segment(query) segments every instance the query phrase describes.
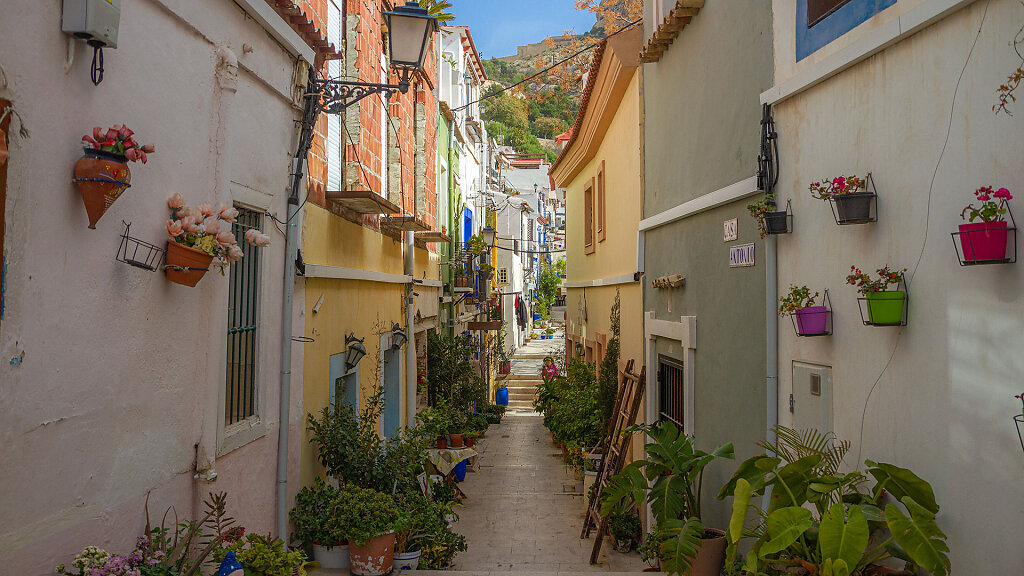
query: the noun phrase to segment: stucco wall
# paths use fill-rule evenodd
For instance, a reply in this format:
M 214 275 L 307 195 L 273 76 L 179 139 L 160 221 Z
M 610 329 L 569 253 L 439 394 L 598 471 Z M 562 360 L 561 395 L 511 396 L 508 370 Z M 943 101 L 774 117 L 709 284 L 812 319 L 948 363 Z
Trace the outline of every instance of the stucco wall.
M 284 218 L 289 156 L 294 152 L 296 111 L 290 104 L 294 59 L 237 5 L 227 1 L 188 3 L 147 0 L 123 3 L 118 50 L 105 50 L 105 80 L 95 88 L 88 78 L 92 50 L 76 42 L 73 64 L 65 74 L 66 37 L 61 33 L 60 3 L 17 1 L 3 9 L 16 17 L 0 18 L 0 61 L 6 81 L 0 96 L 12 100 L 32 137 L 12 139 L 7 207 L 5 315 L 0 324 L 0 391 L 6 407 L 0 432 L 0 554 L 3 574 L 46 574 L 89 544 L 127 552 L 144 527 L 143 501 L 150 490 L 150 513 L 158 517 L 172 504 L 183 520 L 192 517 L 209 491 L 228 491 L 230 513 L 252 532 L 274 531 L 280 331 L 284 242 L 268 217 L 264 227 L 274 244 L 261 252 L 258 389 L 259 408 L 265 436 L 219 457 L 222 411 L 217 405 L 224 392 L 229 280 L 212 270 L 194 289 L 167 282 L 162 272 L 151 273 L 114 261 L 125 220 L 134 236 L 164 245 L 167 197 L 179 191 L 189 203 L 244 201 Z M 157 145 L 147 164 L 132 164 L 132 186 L 107 212 L 95 230 L 89 230 L 81 198 L 71 184 L 72 167 L 81 155 L 79 139 L 96 125 L 106 126 L 128 123 L 140 141 Z M 214 80 L 219 43 L 238 59 L 237 87 Z M 216 483 L 193 481 L 194 463 L 214 459 Z M 301 385 L 293 385 L 292 412 L 300 415 Z M 301 347 L 294 347 L 293 373 L 301 373 Z M 293 417 L 293 435 L 302 425 Z M 294 329 L 302 334 L 301 316 Z
M 750 199 L 742 199 L 645 232 L 645 310 L 654 312 L 658 320 L 679 321 L 680 316 L 696 316 L 696 348 L 691 386 L 694 400 L 692 429 L 699 447 L 708 449 L 725 442 L 734 442 L 738 460 L 756 453 L 754 442 L 764 437 L 766 421 L 765 364 L 765 246 L 745 208 Z M 758 152 L 761 109 L 757 97 L 772 84 L 772 45 L 770 4 L 761 2 L 708 2 L 683 30 L 657 63 L 644 65 L 645 139 L 645 218 L 754 176 Z M 734 469 L 734 463 L 716 463 L 705 474 L 704 519 L 712 526 L 725 527 L 729 506 L 712 498 Z M 729 268 L 729 245 L 755 243 L 755 267 Z M 652 352 L 685 361 L 679 342 L 657 338 Z M 686 277 L 686 285 L 673 289 L 653 289 L 651 279 L 678 273 Z M 723 242 L 723 220 L 738 218 L 738 241 Z M 645 22 L 645 38 L 652 33 L 650 13 Z M 655 389 L 648 398 L 655 402 Z M 656 374 L 658 366 L 647 367 Z
M 1019 480 L 1024 462 L 1011 418 L 1021 407 L 1012 395 L 1021 392 L 1024 302 L 1024 271 L 1019 264 L 959 267 L 949 235 L 961 221 L 959 214 L 979 185 L 1005 186 L 1021 198 L 1024 176 L 1018 167 L 1024 150 L 1021 116 L 992 115 L 996 89 L 1019 62 L 1007 44 L 1024 20 L 1024 9 L 1017 2 L 993 0 L 953 105 L 953 92 L 987 4 L 978 2 L 835 77 L 775 106 L 781 149 L 780 197 L 794 200 L 795 234 L 779 240 L 779 291 L 792 282 L 831 291 L 835 333 L 829 338 L 796 339 L 788 322 L 780 325 L 780 402 L 792 388 L 792 362 L 801 361 L 832 365 L 835 432 L 855 445 L 846 465 L 854 467 L 867 458 L 909 467 L 933 484 L 941 507 L 938 524 L 949 537 L 954 573 L 987 572 L 1003 574 L 1024 573 L 1024 562 L 1013 533 L 999 528 L 1019 524 L 1024 499 Z M 843 282 L 851 264 L 870 271 L 887 264 L 910 268 L 910 319 L 905 329 L 861 326 L 855 288 Z M 865 173 L 871 171 L 878 188 L 878 223 L 837 227 L 827 205 L 810 197 L 807 185 L 828 175 Z M 930 185 L 953 111 L 948 144 L 929 195 Z

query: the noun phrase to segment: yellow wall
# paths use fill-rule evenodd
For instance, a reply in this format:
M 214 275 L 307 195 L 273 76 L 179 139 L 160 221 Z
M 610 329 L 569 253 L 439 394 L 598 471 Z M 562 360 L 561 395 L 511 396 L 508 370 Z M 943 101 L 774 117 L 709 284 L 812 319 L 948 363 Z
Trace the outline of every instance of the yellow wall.
M 374 362 L 380 351 L 380 325 L 388 332 L 394 322 L 405 327 L 406 319 L 403 304 L 405 284 L 323 278 L 306 278 L 305 283 L 305 317 L 306 335 L 315 341 L 304 345 L 303 394 L 305 412 L 317 414 L 328 405 L 330 396 L 330 355 L 346 352 L 345 335 L 353 331 L 357 337 L 363 338 L 367 353 L 360 364 L 360 381 L 362 397 L 366 399 L 374 384 Z M 352 223 L 314 204 L 307 204 L 304 220 L 303 243 L 304 263 L 363 269 L 392 274 L 403 274 L 402 243 L 371 229 Z M 309 444 L 309 434 L 304 425 L 300 474 L 302 485 L 308 484 L 324 471 L 317 460 L 315 448 Z M 416 278 L 437 279 L 436 257 L 424 250 L 416 249 Z M 404 355 L 401 421 L 406 425 Z M 423 297 L 436 297 L 436 289 L 420 287 L 416 291 Z M 324 300 L 315 314 L 312 310 L 322 295 Z

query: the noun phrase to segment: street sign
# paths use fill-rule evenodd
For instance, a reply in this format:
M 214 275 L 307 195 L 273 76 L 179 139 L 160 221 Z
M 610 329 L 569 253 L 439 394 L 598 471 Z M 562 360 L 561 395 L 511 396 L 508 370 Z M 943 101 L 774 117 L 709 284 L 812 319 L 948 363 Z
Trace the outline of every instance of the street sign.
M 754 243 L 730 246 L 729 261 L 729 267 L 749 267 L 755 265 L 755 260 Z
M 734 241 L 738 239 L 738 218 L 734 218 L 724 221 L 724 242 Z

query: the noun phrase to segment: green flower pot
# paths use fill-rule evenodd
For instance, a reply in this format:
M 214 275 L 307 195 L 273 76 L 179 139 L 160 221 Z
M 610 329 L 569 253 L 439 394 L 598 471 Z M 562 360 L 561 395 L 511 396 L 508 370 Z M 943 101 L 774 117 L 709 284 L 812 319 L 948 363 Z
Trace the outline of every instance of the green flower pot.
M 905 291 L 890 291 L 868 292 L 865 296 L 869 322 L 873 324 L 886 325 L 900 325 L 903 319 L 905 302 Z

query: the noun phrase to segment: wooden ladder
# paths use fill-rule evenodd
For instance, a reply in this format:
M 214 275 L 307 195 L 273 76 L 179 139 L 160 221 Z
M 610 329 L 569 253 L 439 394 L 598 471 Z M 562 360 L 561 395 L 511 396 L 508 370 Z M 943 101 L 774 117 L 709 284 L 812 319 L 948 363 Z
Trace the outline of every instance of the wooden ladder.
M 581 535 L 582 539 L 588 538 L 592 529 L 598 527 L 590 560 L 591 565 L 596 563 L 601 549 L 603 537 L 608 527 L 608 518 L 601 516 L 600 511 L 601 496 L 611 477 L 620 472 L 623 466 L 631 434 L 624 434 L 624 430 L 634 423 L 638 414 L 644 391 L 646 375 L 646 366 L 642 367 L 639 375 L 633 371 L 634 359 L 627 362 L 626 370 L 623 374 L 617 395 L 613 416 L 610 421 L 605 443 L 607 450 L 599 466 L 594 488 L 589 500 Z

